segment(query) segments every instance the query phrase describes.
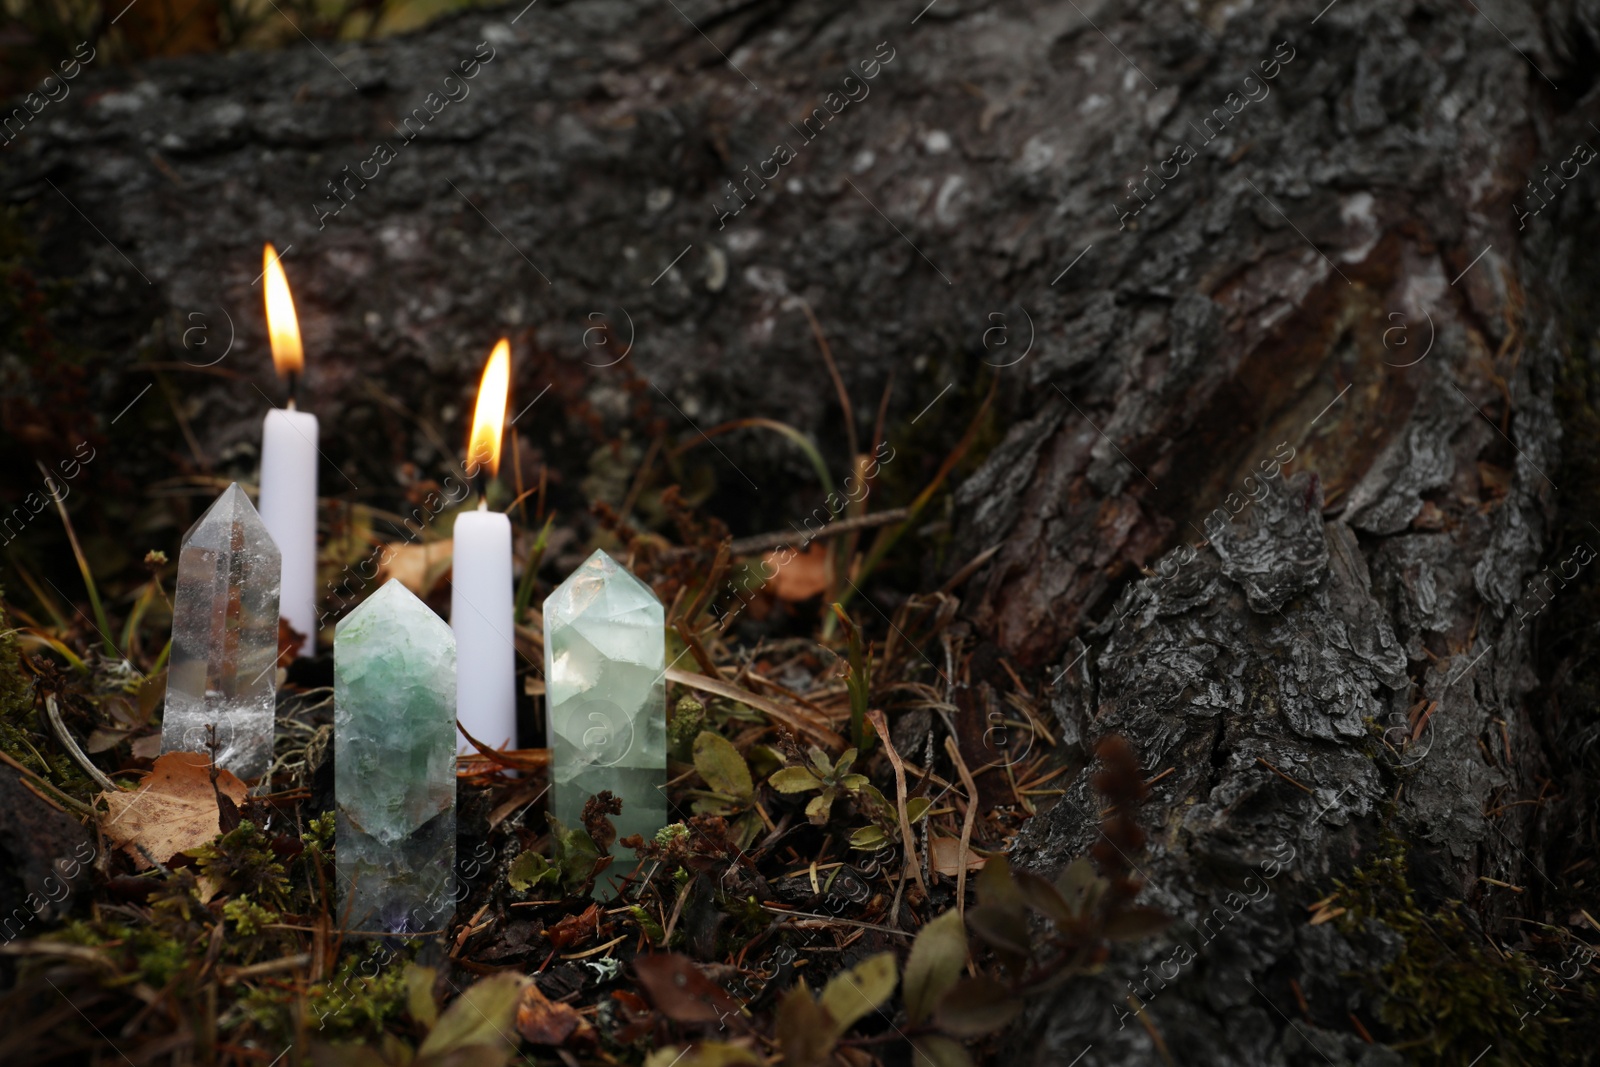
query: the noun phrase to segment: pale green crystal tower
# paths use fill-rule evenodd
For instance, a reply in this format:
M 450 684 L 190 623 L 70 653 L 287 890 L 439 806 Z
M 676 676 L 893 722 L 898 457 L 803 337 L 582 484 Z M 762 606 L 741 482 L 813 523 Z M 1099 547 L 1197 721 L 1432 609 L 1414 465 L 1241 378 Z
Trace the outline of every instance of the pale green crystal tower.
M 196 753 L 195 760 L 210 763 L 209 744 L 215 742 L 217 764 L 250 781 L 264 776 L 270 767 L 274 738 L 281 556 L 277 547 L 245 493 L 234 483 L 213 503 L 185 535 L 179 555 L 177 582 L 173 605 L 172 647 L 162 731 L 162 752 Z
M 603 789 L 622 799 L 622 813 L 613 819 L 620 838 L 638 833 L 650 838 L 667 823 L 666 774 L 667 767 L 664 610 L 654 592 L 599 549 L 547 598 L 543 606 L 546 692 L 553 814 L 570 829 L 578 826 L 585 801 Z M 614 843 L 611 850 L 619 867 L 631 858 L 629 851 Z
M 442 928 L 453 913 L 455 900 L 456 647 L 452 629 L 398 580 L 390 580 L 336 626 L 334 648 L 336 855 L 340 894 L 339 920 L 349 930 L 413 933 Z

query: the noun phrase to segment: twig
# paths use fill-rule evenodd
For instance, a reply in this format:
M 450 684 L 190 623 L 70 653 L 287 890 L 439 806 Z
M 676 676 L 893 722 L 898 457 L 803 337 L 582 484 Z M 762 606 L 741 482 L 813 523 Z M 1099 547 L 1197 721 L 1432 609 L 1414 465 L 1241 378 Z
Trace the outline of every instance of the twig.
M 1315 795 L 1313 790 L 1288 775 L 1266 760 L 1259 756 L 1256 761 L 1258 762 L 1286 781 L 1310 795 Z
M 852 460 L 859 452 L 859 448 L 854 420 L 853 409 L 828 343 L 817 318 L 808 302 L 798 296 L 794 298 L 806 315 L 836 390 L 843 414 L 847 436 L 847 442 Z
M 670 943 L 670 937 L 679 918 L 693 880 L 686 881 L 677 898 L 670 918 L 664 932 L 661 947 L 666 948 Z
M 23 784 L 31 788 L 35 785 L 42 786 L 82 815 L 87 817 L 93 815 L 93 808 L 71 796 L 0 749 L 0 761 L 18 771 L 23 777 Z
M 804 733 L 826 749 L 836 752 L 845 747 L 842 739 L 825 724 L 818 724 L 798 711 L 785 708 L 773 701 L 727 682 L 671 667 L 664 672 L 667 681 L 735 701 L 764 712 L 800 733 Z
M 813 532 L 807 527 L 803 539 L 812 541 L 905 521 L 910 515 L 909 508 L 900 507 L 871 514 L 831 520 Z M 733 556 L 742 556 L 789 546 L 797 539 L 797 531 L 791 529 L 754 535 L 732 541 L 730 546 Z
M 894 770 L 896 783 L 898 817 L 903 841 L 906 851 L 906 867 L 911 873 L 926 897 L 928 891 L 917 862 L 915 844 L 911 831 L 907 808 L 907 791 L 904 765 L 893 745 L 888 727 L 881 709 L 872 709 L 867 712 L 867 718 L 876 730 Z
M 978 793 L 974 781 L 953 737 L 947 734 L 945 741 L 945 748 L 953 763 L 968 794 L 967 809 L 964 816 L 957 857 L 957 882 L 956 905 L 959 914 L 964 915 L 964 890 L 967 872 L 971 835 L 975 821 L 978 804 Z
M 46 693 L 45 700 L 46 715 L 57 739 L 65 749 L 70 757 L 104 790 L 115 793 L 120 789 L 116 784 L 87 758 L 66 728 L 60 714 L 55 695 Z

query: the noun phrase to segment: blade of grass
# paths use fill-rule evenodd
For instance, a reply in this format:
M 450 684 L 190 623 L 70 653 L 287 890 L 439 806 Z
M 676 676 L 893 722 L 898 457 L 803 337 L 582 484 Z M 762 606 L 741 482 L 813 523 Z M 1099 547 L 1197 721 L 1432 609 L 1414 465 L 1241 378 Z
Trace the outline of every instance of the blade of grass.
M 849 673 L 846 681 L 851 700 L 851 740 L 862 756 L 870 751 L 873 735 L 867 720 L 869 699 L 871 658 L 864 646 L 862 635 L 839 603 L 834 603 L 831 609 L 845 630 L 849 648 Z
M 672 450 L 669 454 L 669 459 L 674 459 L 706 440 L 734 430 L 746 428 L 765 428 L 781 434 L 796 444 L 811 463 L 827 495 L 834 495 L 834 486 L 825 461 L 811 440 L 792 426 L 772 419 L 754 417 L 732 420 L 715 426 Z
M 548 537 L 553 526 L 554 514 L 547 519 L 534 544 L 530 549 L 528 558 L 525 562 L 522 576 L 516 595 L 514 618 L 520 621 L 524 618 L 530 603 L 534 583 L 546 549 Z
M 996 394 L 997 376 L 989 391 L 960 440 L 947 456 L 932 479 L 907 508 L 906 522 L 883 529 L 877 536 L 863 561 L 855 580 L 858 585 L 863 583 L 907 529 L 912 525 L 971 447 Z M 843 590 L 840 597 L 840 604 L 848 604 L 855 590 Z
M 57 639 L 36 631 L 17 631 L 19 642 L 25 645 L 34 644 L 46 647 L 62 656 L 71 665 L 77 670 L 83 673 L 87 673 L 88 669 L 82 659 L 62 642 Z
M 69 542 L 85 584 L 90 602 L 106 653 L 113 657 L 122 658 L 109 635 L 111 629 L 87 560 L 82 550 L 61 497 L 51 494 L 68 536 Z M 48 482 L 51 477 L 49 471 L 41 464 L 35 463 Z
M 156 590 L 153 582 L 147 583 L 131 609 L 121 637 L 122 646 L 127 649 L 130 657 L 133 655 L 134 640 L 138 627 L 154 600 Z
M 796 301 L 807 317 L 837 393 L 845 423 L 848 447 L 852 464 L 860 451 L 854 420 L 853 409 L 828 343 L 817 318 L 808 302 L 796 296 Z
M 70 628 L 64 613 L 55 601 L 39 584 L 33 575 L 28 569 L 17 565 L 13 559 L 12 570 L 21 577 L 24 583 L 34 595 L 38 602 L 50 616 L 58 630 L 64 632 Z

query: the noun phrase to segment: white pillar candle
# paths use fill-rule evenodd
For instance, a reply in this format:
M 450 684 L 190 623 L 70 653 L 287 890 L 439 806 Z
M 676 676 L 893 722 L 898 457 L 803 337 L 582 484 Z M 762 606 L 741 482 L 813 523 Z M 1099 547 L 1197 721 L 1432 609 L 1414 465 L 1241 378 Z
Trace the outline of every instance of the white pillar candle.
M 454 526 L 451 623 L 457 644 L 457 714 L 463 728 L 484 745 L 497 748 L 517 748 L 511 524 L 507 515 L 489 511 L 481 500 L 477 511 L 458 513 Z M 469 439 L 467 473 L 492 479 L 498 469 L 510 381 L 510 349 L 508 339 L 501 339 L 492 351 L 481 380 Z M 458 743 L 458 752 L 475 752 L 463 736 Z
M 288 283 L 275 248 L 269 243 L 264 247 L 262 280 L 267 324 L 273 360 L 278 374 L 288 382 L 289 398 L 288 410 L 271 410 L 264 421 L 258 513 L 283 557 L 279 616 L 304 637 L 298 652 L 309 655 L 315 649 L 317 625 L 315 582 L 317 554 L 316 536 L 318 420 L 311 414 L 294 410 L 295 385 L 304 370 L 304 359 L 297 317 Z
M 463 727 L 486 746 L 516 748 L 515 650 L 513 624 L 512 530 L 507 515 L 482 509 L 458 514 L 454 527 L 451 623 L 457 646 L 457 714 Z M 463 736 L 457 742 L 459 752 L 476 752 Z
M 259 503 L 258 512 L 282 555 L 280 616 L 305 637 L 299 652 L 309 654 L 315 649 L 317 625 L 315 585 L 316 573 L 316 526 L 319 420 L 310 413 L 289 409 L 269 410 L 263 426 Z

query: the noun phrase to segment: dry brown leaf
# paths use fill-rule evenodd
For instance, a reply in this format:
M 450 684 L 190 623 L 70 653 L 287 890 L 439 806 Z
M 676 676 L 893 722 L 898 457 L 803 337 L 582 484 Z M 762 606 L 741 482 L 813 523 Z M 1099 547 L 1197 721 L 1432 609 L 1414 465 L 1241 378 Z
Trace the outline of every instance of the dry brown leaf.
M 534 1044 L 550 1046 L 562 1046 L 575 1031 L 586 1024 L 575 1008 L 566 1003 L 550 1001 L 534 983 L 530 982 L 523 990 L 516 1014 L 516 1026 L 523 1038 Z
M 929 846 L 932 868 L 939 874 L 954 878 L 958 873 L 960 843 L 959 838 L 936 836 L 930 839 Z M 967 860 L 967 870 L 972 871 L 981 870 L 986 863 L 986 859 L 969 848 Z
M 568 915 L 544 932 L 544 936 L 558 949 L 563 950 L 578 946 L 590 940 L 598 940 L 603 933 L 610 933 L 611 926 L 602 922 L 603 913 L 598 904 L 592 904 L 579 915 Z
M 444 574 L 450 570 L 453 560 L 453 541 L 444 540 L 420 544 L 392 543 L 385 546 L 387 559 L 380 565 L 377 580 L 379 585 L 391 578 L 399 579 L 411 592 L 425 599 Z
M 115 845 L 125 849 L 141 869 L 152 865 L 140 850 L 141 846 L 157 862 L 165 864 L 177 853 L 208 843 L 221 832 L 221 814 L 217 796 L 218 790 L 236 805 L 244 804 L 248 787 L 230 771 L 221 769 L 213 789 L 208 762 L 198 754 L 176 752 L 161 756 L 135 789 L 100 793 L 96 803 L 103 802 L 106 810 L 100 817 L 100 828 Z
M 634 967 L 642 985 L 657 1009 L 675 1021 L 685 1023 L 717 1021 L 740 1010 L 741 1004 L 702 972 L 696 964 L 687 957 L 676 953 L 658 952 L 636 957 Z
M 789 601 L 804 601 L 822 593 L 828 588 L 827 550 L 822 544 L 814 542 L 803 552 L 793 555 L 787 563 L 779 566 L 778 553 L 770 553 L 763 562 L 776 572 L 767 587 L 779 598 Z

